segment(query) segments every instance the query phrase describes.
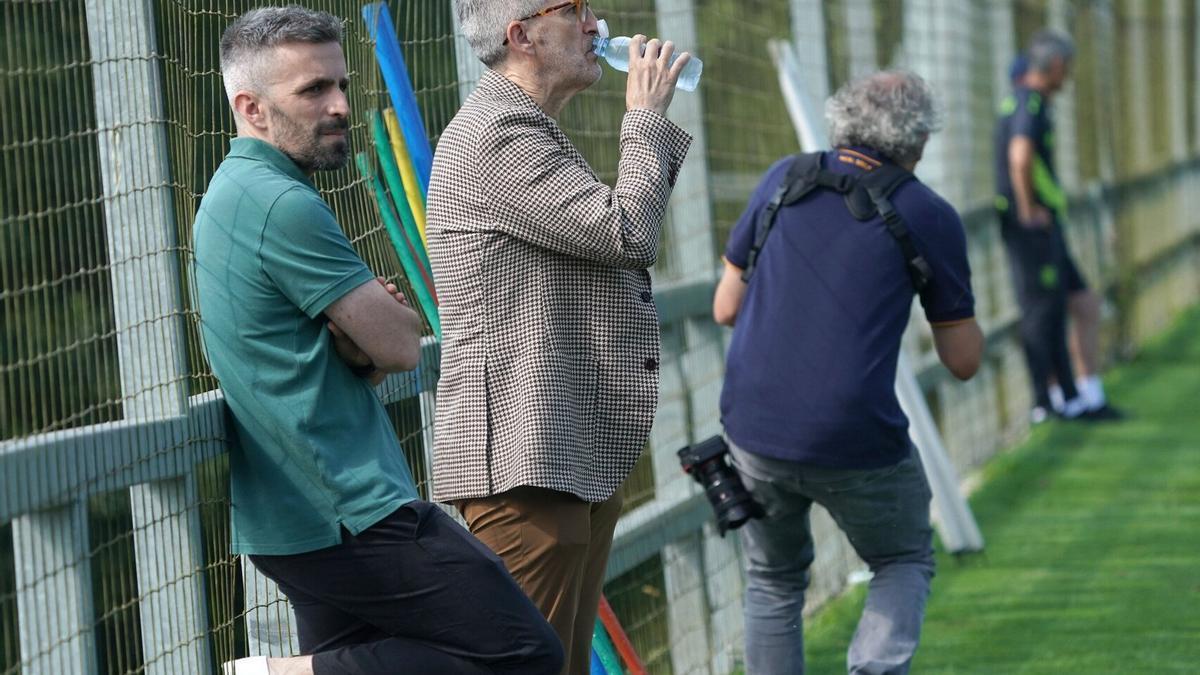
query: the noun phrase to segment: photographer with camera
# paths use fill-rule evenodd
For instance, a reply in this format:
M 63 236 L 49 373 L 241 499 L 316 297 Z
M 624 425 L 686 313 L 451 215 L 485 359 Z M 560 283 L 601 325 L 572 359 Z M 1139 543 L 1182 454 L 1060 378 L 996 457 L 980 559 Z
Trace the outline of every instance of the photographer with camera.
M 918 75 L 883 71 L 846 84 L 826 103 L 832 151 L 783 159 L 769 169 L 731 234 L 725 253 L 725 271 L 716 291 L 713 310 L 716 322 L 734 327 L 721 403 L 722 418 L 734 466 L 766 517 L 746 519 L 740 530 L 746 568 L 746 671 L 748 675 L 803 673 L 802 611 L 814 550 L 809 528 L 809 510 L 814 501 L 827 509 L 873 574 L 863 614 L 847 654 L 850 673 L 906 673 L 916 649 L 934 567 L 929 507 L 931 492 L 894 389 L 899 348 L 915 294 L 919 295 L 941 361 L 958 379 L 970 379 L 980 364 L 984 337 L 976 323 L 963 225 L 953 208 L 911 174 L 939 120 L 929 87 Z

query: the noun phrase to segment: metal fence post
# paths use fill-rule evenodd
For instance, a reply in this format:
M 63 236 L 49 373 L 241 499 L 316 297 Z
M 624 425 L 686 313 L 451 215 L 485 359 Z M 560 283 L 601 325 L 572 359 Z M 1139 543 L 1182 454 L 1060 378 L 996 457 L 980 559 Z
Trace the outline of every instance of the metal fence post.
M 693 141 L 672 193 L 669 205 L 667 246 L 671 248 L 672 268 L 662 271 L 672 275 L 671 281 L 688 282 L 713 279 L 716 256 L 714 241 L 702 93 L 677 92 L 668 113 L 669 118 L 693 136 Z M 692 414 L 688 422 L 695 436 L 711 435 L 720 431 L 715 422 L 723 364 L 720 334 L 713 322 L 704 317 L 688 320 L 683 324 L 685 353 L 680 356 L 688 362 L 684 374 L 684 387 L 692 397 Z M 695 51 L 698 43 L 695 18 L 694 0 L 656 0 L 659 34 L 675 42 L 678 49 Z
M 1130 173 L 1128 165 L 1135 158 L 1121 154 L 1126 146 L 1120 142 L 1118 126 L 1122 116 L 1131 114 L 1125 107 L 1129 104 L 1118 99 L 1116 82 L 1114 76 L 1121 65 L 1116 57 L 1117 41 L 1116 9 L 1114 0 L 1097 0 L 1090 6 L 1095 53 L 1093 79 L 1096 100 L 1087 102 L 1096 110 L 1099 171 L 1102 184 L 1114 186 L 1121 177 Z M 1125 231 L 1117 217 L 1117 206 L 1111 198 L 1099 204 L 1099 216 L 1103 230 L 1112 234 L 1113 285 L 1117 315 L 1117 349 L 1125 349 L 1132 345 L 1132 310 L 1135 304 L 1133 278 L 1135 266 L 1130 234 Z M 1147 95 L 1144 86 L 1139 94 L 1131 91 L 1130 95 Z M 1123 163 L 1126 168 L 1117 171 Z
M 1073 79 L 1069 79 L 1061 91 L 1054 96 L 1054 159 L 1059 181 L 1068 193 L 1077 193 L 1082 186 L 1082 181 L 1079 164 L 1078 137 L 1076 126 L 1076 107 L 1075 86 Z M 1051 0 L 1048 10 L 1048 23 L 1050 28 L 1068 35 L 1071 33 L 1071 8 L 1069 0 Z
M 970 148 L 971 108 L 969 83 L 971 79 L 970 16 L 973 6 L 953 0 L 908 0 L 904 6 L 904 52 L 908 66 L 930 82 L 945 111 L 944 130 L 930 139 L 917 172 L 929 186 L 959 208 L 964 208 L 970 195 L 971 160 L 964 148 Z
M 457 71 L 457 79 L 460 97 L 460 101 L 464 101 L 474 89 L 485 68 L 483 64 L 475 55 L 463 32 L 456 11 L 451 11 L 453 23 L 455 52 Z
M 987 31 L 990 36 L 993 77 L 993 110 L 998 109 L 1000 102 L 1013 90 L 1009 70 L 1017 51 L 1012 0 L 989 0 Z
M 57 675 L 64 673 L 91 675 L 98 672 L 94 646 L 94 617 L 88 539 L 86 501 L 78 501 L 63 508 L 23 515 L 13 520 L 13 541 L 17 559 L 16 574 L 21 671 L 27 675 Z
M 667 115 L 694 138 L 672 193 L 666 227 L 670 228 L 665 239 L 671 250 L 668 267 L 659 272 L 669 274 L 675 282 L 712 278 L 714 253 L 702 92 L 707 83 L 702 79 L 698 92 L 677 92 Z M 663 553 L 664 579 L 668 589 L 669 604 L 672 662 L 677 672 L 708 672 L 709 655 L 719 652 L 707 618 L 711 614 L 700 534 L 665 545 Z M 686 319 L 682 326 L 682 352 L 678 354 L 681 394 L 689 399 L 682 411 L 692 440 L 720 431 L 712 422 L 716 417 L 723 363 L 720 335 L 710 320 Z M 658 35 L 674 42 L 679 50 L 699 51 L 694 0 L 655 0 Z M 674 446 L 651 446 L 656 466 L 675 465 Z M 679 470 L 659 471 L 656 476 L 671 476 L 675 481 L 686 480 Z
M 1136 121 L 1126 145 L 1130 150 L 1129 156 L 1121 159 L 1129 165 L 1124 173 L 1126 177 L 1149 171 L 1153 160 L 1150 126 L 1154 117 L 1151 112 L 1149 81 L 1147 76 L 1148 47 L 1144 23 L 1147 19 L 1146 7 L 1143 0 L 1125 0 L 1126 13 L 1121 19 L 1128 37 L 1128 46 L 1125 57 L 1121 60 L 1126 70 L 1124 81 L 1128 85 L 1123 100 L 1124 117 Z
M 1081 167 L 1077 107 L 1080 103 L 1077 96 L 1076 79 L 1072 76 L 1053 100 L 1055 136 L 1053 151 L 1059 181 L 1068 194 L 1078 194 L 1083 190 L 1084 182 Z M 1077 261 L 1085 277 L 1095 279 L 1111 255 L 1105 239 L 1106 228 L 1111 224 L 1111 213 L 1105 213 L 1105 206 L 1098 202 L 1092 206 L 1074 209 L 1065 223 L 1066 231 L 1076 253 Z M 1069 0 L 1051 0 L 1048 10 L 1049 27 L 1070 36 L 1074 23 L 1074 10 Z
M 845 39 L 848 44 L 853 44 L 854 48 L 849 51 L 849 77 L 854 78 L 868 74 L 878 69 L 878 59 L 875 38 L 875 18 L 872 0 L 843 0 Z
M 1196 38 L 1193 42 L 1193 54 L 1187 57 L 1194 60 L 1194 73 L 1200 73 L 1200 0 L 1189 0 L 1193 5 L 1194 23 L 1191 29 Z M 1191 122 L 1193 126 L 1193 148 L 1194 152 L 1200 152 L 1200 85 L 1193 83 L 1193 91 L 1194 103 L 1193 112 L 1194 116 Z
M 186 412 L 186 374 L 180 293 L 161 82 L 157 58 L 153 3 L 148 0 L 88 0 L 86 7 L 96 96 L 99 153 L 104 189 L 109 254 L 125 419 L 185 416 Z M 130 487 L 143 645 L 147 674 L 199 672 L 209 669 L 199 519 L 193 475 L 186 469 L 180 478 Z
M 971 259 L 974 271 L 973 282 L 976 286 L 977 314 L 986 322 L 1004 319 L 1000 314 L 1004 308 L 1012 306 L 1012 285 L 1009 280 L 1007 258 L 996 228 L 988 228 L 982 231 L 982 236 L 973 243 L 984 256 L 984 260 Z M 990 35 L 992 78 L 992 92 L 989 113 L 985 121 L 991 133 L 1002 102 L 1014 92 L 1010 69 L 1017 52 L 1013 4 L 1013 0 L 990 0 L 986 9 L 987 15 L 986 31 Z M 994 151 L 989 142 L 988 147 L 989 154 Z M 993 162 L 985 160 L 986 166 L 991 166 Z M 987 136 L 990 142 L 992 136 L 990 132 Z
M 246 629 L 248 641 L 248 653 L 252 655 L 275 657 L 285 657 L 299 654 L 299 648 L 295 617 L 289 602 L 279 589 L 276 583 L 258 571 L 247 556 L 241 557 L 243 579 Z
M 1186 60 L 1188 56 L 1185 49 L 1184 32 L 1187 28 L 1184 24 L 1183 0 L 1166 0 L 1164 11 L 1164 22 L 1167 33 L 1166 38 L 1167 57 L 1165 61 L 1168 83 L 1166 88 L 1169 99 L 1170 125 L 1171 132 L 1170 139 L 1171 157 L 1176 162 L 1185 161 L 1190 154 L 1189 145 L 1187 87 L 1188 89 Z
M 812 100 L 822 106 L 830 91 L 828 59 L 823 4 L 821 0 L 789 0 L 793 41 L 798 57 L 799 71 L 807 91 Z
M 1098 145 L 1098 165 L 1101 183 L 1112 184 L 1117 180 L 1115 130 L 1117 116 L 1115 90 L 1112 80 L 1117 64 L 1115 59 L 1114 44 L 1116 37 L 1112 0 L 1099 0 L 1091 6 L 1092 29 L 1094 33 L 1092 41 L 1096 50 L 1093 61 L 1094 67 L 1091 76 L 1094 83 L 1095 98 L 1085 103 L 1093 107 L 1097 126 L 1095 133 Z

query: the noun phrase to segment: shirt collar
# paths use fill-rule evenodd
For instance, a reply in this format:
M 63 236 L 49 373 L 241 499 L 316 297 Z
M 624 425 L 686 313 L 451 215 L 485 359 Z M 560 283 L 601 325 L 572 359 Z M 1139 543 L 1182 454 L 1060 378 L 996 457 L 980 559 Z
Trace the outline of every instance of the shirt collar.
M 314 185 L 310 177 L 304 173 L 294 161 L 275 146 L 265 141 L 256 138 L 238 137 L 231 141 L 228 157 L 237 157 L 265 162 L 291 177 L 315 189 Z
M 843 146 L 835 149 L 831 158 L 831 166 L 854 167 L 866 171 L 872 170 L 880 166 L 887 161 L 883 154 L 867 146 Z

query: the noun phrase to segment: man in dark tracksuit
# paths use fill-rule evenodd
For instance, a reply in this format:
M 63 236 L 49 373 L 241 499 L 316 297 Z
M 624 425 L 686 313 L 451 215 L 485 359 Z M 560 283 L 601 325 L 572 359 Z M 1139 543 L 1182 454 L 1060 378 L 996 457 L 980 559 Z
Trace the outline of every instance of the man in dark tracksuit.
M 1056 178 L 1053 165 L 1053 125 L 1049 108 L 1050 97 L 1061 88 L 1066 79 L 1073 49 L 1067 38 L 1047 31 L 1036 35 L 1030 47 L 1028 69 L 1016 80 L 1014 92 L 1002 102 L 996 133 L 996 204 L 1021 314 L 1020 329 L 1035 400 L 1032 419 L 1035 423 L 1044 420 L 1052 411 L 1072 419 L 1086 412 L 1087 404 L 1078 396 L 1068 348 L 1066 328 L 1068 293 L 1087 287 L 1068 253 L 1062 230 L 1066 198 Z M 1063 402 L 1056 407 L 1051 400 L 1051 383 L 1061 388 Z

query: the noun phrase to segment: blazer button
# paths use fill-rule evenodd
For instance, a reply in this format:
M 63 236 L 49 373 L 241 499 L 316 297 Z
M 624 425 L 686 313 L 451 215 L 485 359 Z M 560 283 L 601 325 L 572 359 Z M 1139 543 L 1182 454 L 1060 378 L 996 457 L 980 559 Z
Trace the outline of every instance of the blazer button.
M 642 301 L 647 303 L 652 302 L 653 299 L 652 292 L 643 290 L 640 294 L 640 297 Z
M 644 363 L 646 370 L 651 371 L 655 371 L 659 368 L 659 363 L 658 359 L 654 358 L 647 358 Z

